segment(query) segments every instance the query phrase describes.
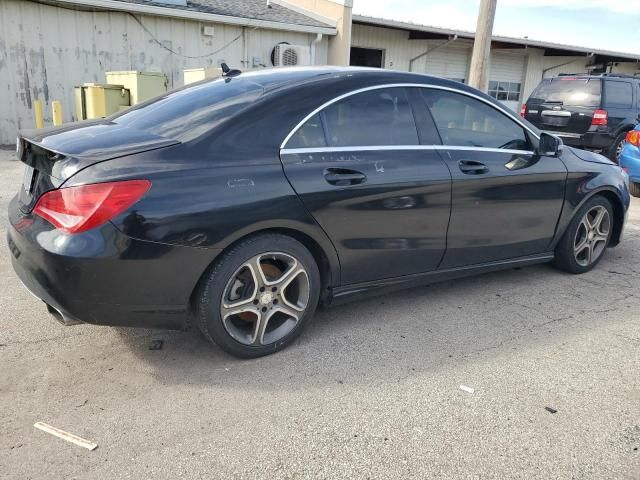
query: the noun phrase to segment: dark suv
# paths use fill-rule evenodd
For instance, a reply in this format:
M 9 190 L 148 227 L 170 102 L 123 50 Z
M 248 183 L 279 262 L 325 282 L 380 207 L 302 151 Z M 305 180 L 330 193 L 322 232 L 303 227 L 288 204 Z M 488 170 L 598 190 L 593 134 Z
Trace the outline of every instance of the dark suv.
M 598 152 L 617 162 L 625 140 L 626 133 L 634 128 L 640 121 L 640 77 L 611 74 L 590 75 L 586 74 L 575 74 L 543 79 L 522 107 L 520 115 L 541 129 L 561 137 L 566 144 Z

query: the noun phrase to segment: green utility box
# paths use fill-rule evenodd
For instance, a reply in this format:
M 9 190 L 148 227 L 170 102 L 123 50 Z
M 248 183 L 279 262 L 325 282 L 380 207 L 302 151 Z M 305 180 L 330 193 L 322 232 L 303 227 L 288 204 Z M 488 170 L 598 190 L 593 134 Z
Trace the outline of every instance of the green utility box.
M 79 87 L 75 87 L 76 113 L 78 120 L 100 118 L 102 118 L 120 111 L 121 107 L 130 105 L 130 95 L 128 90 L 122 85 L 86 83 Z
M 108 84 L 122 85 L 130 91 L 131 105 L 135 105 L 157 96 L 161 95 L 167 91 L 168 81 L 166 75 L 160 72 L 122 71 L 106 72 L 106 79 Z

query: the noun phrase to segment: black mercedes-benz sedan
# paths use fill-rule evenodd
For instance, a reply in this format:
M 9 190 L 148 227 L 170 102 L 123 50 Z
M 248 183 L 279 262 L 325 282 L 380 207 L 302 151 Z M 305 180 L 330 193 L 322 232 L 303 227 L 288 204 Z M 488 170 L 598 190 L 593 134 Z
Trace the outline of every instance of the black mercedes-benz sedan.
M 380 70 L 327 67 L 277 70 L 232 75 L 179 89 L 106 119 L 20 134 L 16 154 L 25 165 L 24 181 L 10 205 L 8 242 L 15 271 L 27 288 L 46 303 L 48 310 L 65 323 L 85 322 L 103 325 L 174 328 L 197 325 L 206 337 L 237 357 L 257 357 L 280 350 L 295 339 L 320 305 L 388 288 L 414 285 L 546 261 L 571 274 L 587 272 L 620 240 L 630 199 L 627 174 L 602 156 L 564 146 L 559 138 L 541 132 L 488 96 L 461 83 L 424 75 Z

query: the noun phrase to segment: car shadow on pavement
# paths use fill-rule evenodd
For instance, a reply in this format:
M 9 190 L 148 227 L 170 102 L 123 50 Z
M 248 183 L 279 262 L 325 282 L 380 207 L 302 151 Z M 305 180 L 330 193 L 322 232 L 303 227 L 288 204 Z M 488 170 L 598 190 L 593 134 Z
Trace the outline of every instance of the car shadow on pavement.
M 195 328 L 188 332 L 176 332 L 118 329 L 123 343 L 138 357 L 152 368 L 157 381 L 168 384 L 181 383 L 260 389 L 297 388 L 313 379 L 314 383 L 364 383 L 399 380 L 421 371 L 437 369 L 448 363 L 477 360 L 478 356 L 492 351 L 522 349 L 534 342 L 554 341 L 554 336 L 565 335 L 610 320 L 605 314 L 632 296 L 638 283 L 638 275 L 625 269 L 624 259 L 630 255 L 610 250 L 597 269 L 587 274 L 576 276 L 561 273 L 546 265 L 503 271 L 390 293 L 320 310 L 296 342 L 277 354 L 253 360 L 238 360 L 209 344 Z M 150 350 L 152 342 L 163 340 L 161 350 Z
M 558 336 L 569 336 L 605 319 L 603 315 L 631 296 L 637 282 L 612 270 L 620 267 L 612 262 L 616 256 L 612 251 L 595 271 L 581 276 L 563 274 L 545 265 L 504 271 L 391 293 L 321 310 L 296 342 L 277 354 L 253 360 L 238 360 L 209 344 L 196 329 L 188 332 L 149 331 L 117 329 L 124 345 L 153 370 L 154 379 L 162 384 L 183 384 L 256 390 L 298 389 L 312 384 L 369 384 L 373 382 L 397 381 L 428 370 L 436 370 L 453 363 L 476 361 L 488 352 L 513 354 L 534 342 L 557 341 Z M 155 340 L 163 340 L 161 350 L 149 350 Z

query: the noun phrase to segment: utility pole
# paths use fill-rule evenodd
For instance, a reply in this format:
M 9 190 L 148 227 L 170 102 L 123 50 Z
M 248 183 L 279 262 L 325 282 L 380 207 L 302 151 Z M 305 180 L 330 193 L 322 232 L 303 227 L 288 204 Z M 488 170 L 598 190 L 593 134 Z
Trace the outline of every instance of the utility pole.
M 476 31 L 471 63 L 469 81 L 469 85 L 486 92 L 488 88 L 488 80 L 491 46 L 492 32 L 496 9 L 497 0 L 481 0 Z

